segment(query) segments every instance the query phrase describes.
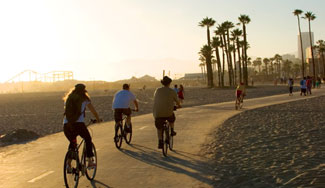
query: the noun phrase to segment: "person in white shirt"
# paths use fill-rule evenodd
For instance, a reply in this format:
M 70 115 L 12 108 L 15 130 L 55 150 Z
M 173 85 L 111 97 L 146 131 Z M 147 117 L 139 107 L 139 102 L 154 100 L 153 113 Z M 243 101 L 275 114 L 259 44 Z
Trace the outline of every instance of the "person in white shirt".
M 135 96 L 130 90 L 130 85 L 128 84 L 123 84 L 123 89 L 117 92 L 114 97 L 112 107 L 114 111 L 114 118 L 116 123 L 117 123 L 122 120 L 122 114 L 124 114 L 127 116 L 126 121 L 127 127 L 125 131 L 130 132 L 129 126 L 131 125 L 131 114 L 130 103 L 133 102 L 135 106 L 135 111 L 138 111 L 138 104 Z

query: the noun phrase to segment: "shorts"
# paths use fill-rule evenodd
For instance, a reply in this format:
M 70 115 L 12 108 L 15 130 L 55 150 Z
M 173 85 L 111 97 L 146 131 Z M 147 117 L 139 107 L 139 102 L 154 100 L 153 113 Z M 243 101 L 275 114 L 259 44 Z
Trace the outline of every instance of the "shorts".
M 304 93 L 306 93 L 306 88 L 301 88 L 301 92 Z
M 129 108 L 121 108 L 117 109 L 114 109 L 114 118 L 116 123 L 120 122 L 121 120 L 122 122 L 122 114 L 127 115 L 125 116 L 130 116 L 131 114 L 131 109 Z
M 157 129 L 162 129 L 163 127 L 163 125 L 166 120 L 170 123 L 174 123 L 176 119 L 174 112 L 173 115 L 169 117 L 161 117 L 155 118 L 155 125 Z

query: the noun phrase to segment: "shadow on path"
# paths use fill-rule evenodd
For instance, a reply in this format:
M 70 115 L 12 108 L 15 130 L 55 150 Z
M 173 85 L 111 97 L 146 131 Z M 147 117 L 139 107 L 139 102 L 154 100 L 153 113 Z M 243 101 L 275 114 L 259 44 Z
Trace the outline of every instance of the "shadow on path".
M 188 176 L 201 182 L 209 185 L 213 185 L 213 182 L 211 178 L 213 174 L 213 170 L 210 163 L 200 160 L 194 158 L 199 158 L 199 155 L 194 155 L 186 152 L 178 151 L 168 151 L 168 157 L 163 157 L 162 151 L 136 144 L 132 144 L 134 145 L 129 145 L 134 149 L 130 150 L 126 149 L 121 149 L 121 153 L 122 152 L 131 157 L 147 164 L 160 168 L 174 172 L 183 174 Z
M 107 188 L 111 188 L 111 187 L 97 180 L 93 180 L 92 182 L 91 180 L 91 184 L 93 188 L 103 188 L 101 187 Z

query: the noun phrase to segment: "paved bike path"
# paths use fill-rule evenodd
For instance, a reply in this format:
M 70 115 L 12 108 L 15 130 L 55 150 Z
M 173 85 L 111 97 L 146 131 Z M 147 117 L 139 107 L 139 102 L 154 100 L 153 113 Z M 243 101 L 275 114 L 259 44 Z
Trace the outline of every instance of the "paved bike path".
M 200 151 L 202 144 L 210 139 L 209 133 L 227 119 L 232 116 L 242 111 L 270 105 L 324 95 L 325 89 L 313 90 L 313 96 L 302 97 L 297 93 L 290 97 L 286 94 L 260 98 L 244 100 L 244 109 L 238 111 L 234 110 L 234 102 L 229 102 L 205 105 L 181 109 L 176 112 L 177 119 L 176 126 L 177 135 L 174 142 L 175 152 L 168 152 L 168 157 L 163 157 L 161 150 L 157 150 L 157 144 L 156 131 L 152 114 L 137 116 L 132 119 L 134 133 L 131 146 L 123 142 L 121 150 L 117 150 L 113 142 L 113 128 L 114 122 L 107 122 L 90 127 L 93 137 L 93 141 L 97 149 L 98 159 L 98 169 L 95 181 L 89 182 L 86 177 L 82 176 L 78 187 L 197 187 L 212 187 L 213 166 L 208 163 L 208 159 L 204 158 Z M 64 187 L 63 172 L 63 161 L 67 149 L 68 143 L 62 132 L 24 144 L 19 144 L 6 147 L 0 149 L 0 187 L 12 188 L 27 187 Z

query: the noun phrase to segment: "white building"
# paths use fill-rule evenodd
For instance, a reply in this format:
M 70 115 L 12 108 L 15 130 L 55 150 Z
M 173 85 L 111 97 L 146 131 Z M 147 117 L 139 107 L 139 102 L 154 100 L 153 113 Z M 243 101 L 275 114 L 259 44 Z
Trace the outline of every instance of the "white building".
M 306 50 L 309 46 L 310 48 L 310 43 L 309 32 L 302 32 L 301 34 L 302 38 L 303 54 L 304 59 L 307 59 L 306 54 Z M 298 58 L 301 59 L 302 59 L 301 48 L 300 36 L 298 34 Z M 314 34 L 315 33 L 311 32 L 312 44 L 314 47 Z

